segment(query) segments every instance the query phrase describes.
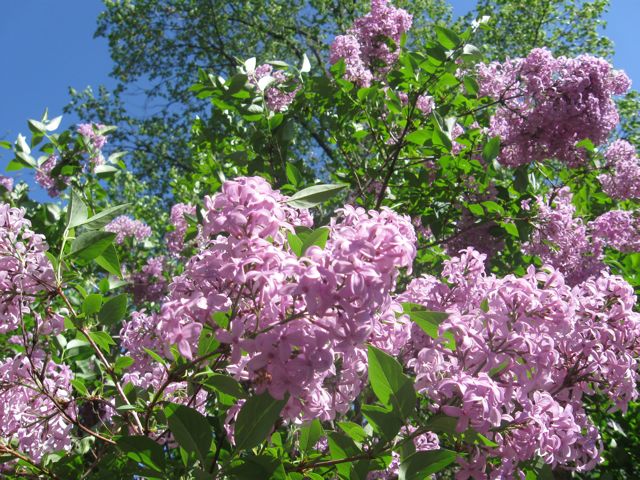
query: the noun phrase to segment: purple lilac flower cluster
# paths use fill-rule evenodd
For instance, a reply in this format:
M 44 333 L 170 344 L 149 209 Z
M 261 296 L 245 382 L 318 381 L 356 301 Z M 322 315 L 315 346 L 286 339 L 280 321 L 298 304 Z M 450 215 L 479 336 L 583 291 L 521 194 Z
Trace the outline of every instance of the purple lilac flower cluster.
M 580 217 L 575 216 L 575 208 L 572 204 L 573 195 L 567 186 L 557 191 L 555 196 L 548 199 L 538 198 L 537 203 L 538 210 L 534 222 L 534 229 L 529 242 L 523 245 L 523 251 L 530 255 L 536 255 L 540 257 L 543 263 L 551 265 L 563 273 L 566 282 L 572 285 L 582 282 L 587 278 L 597 274 L 605 268 L 602 258 L 603 254 L 603 246 L 601 242 L 593 242 L 589 236 L 588 228 Z
M 274 71 L 273 66 L 269 64 L 264 64 L 257 67 L 250 77 L 250 82 L 256 86 L 261 79 L 267 77 L 273 77 L 273 82 L 266 89 L 264 93 L 264 99 L 266 104 L 269 109 L 275 112 L 280 112 L 286 110 L 288 106 L 292 103 L 299 89 L 298 87 L 290 91 L 283 87 L 290 81 L 282 70 L 278 70 Z
M 91 148 L 90 155 L 90 161 L 93 167 L 104 164 L 104 158 L 101 152 L 107 142 L 107 137 L 98 132 L 105 127 L 105 125 L 88 123 L 90 124 L 78 124 L 77 128 L 77 132 L 81 134 L 88 142 Z
M 562 273 L 548 266 L 538 270 L 530 266 L 525 277 L 487 275 L 484 270 L 484 256 L 470 248 L 445 263 L 442 281 L 429 275 L 413 280 L 398 300 L 420 304 L 431 310 L 446 311 L 449 317 L 440 326 L 440 338 L 432 339 L 415 324 L 404 355 L 417 377 L 416 388 L 431 398 L 433 412 L 456 418 L 459 433 L 471 428 L 492 440 L 497 446 L 471 446 L 468 458 L 462 462 L 457 478 L 487 478 L 487 469 L 491 478 L 512 478 L 519 474 L 517 464 L 540 456 L 550 466 L 579 471 L 590 470 L 598 461 L 602 446 L 597 428 L 591 423 L 583 407 L 583 397 L 597 393 L 609 398 L 613 408 L 623 409 L 638 396 L 636 388 L 640 332 L 640 315 L 633 311 L 635 297 L 632 287 L 621 278 L 604 273 L 573 287 L 566 284 Z M 455 340 L 455 349 L 449 349 L 445 335 Z
M 0 362 L 0 436 L 5 441 L 16 441 L 20 451 L 24 452 L 38 463 L 45 453 L 64 450 L 69 451 L 71 447 L 71 437 L 70 433 L 72 426 L 70 419 L 74 418 L 71 383 L 72 373 L 68 366 L 57 364 L 47 359 L 43 351 L 34 351 L 29 356 L 23 355 L 7 358 Z
M 356 19 L 352 27 L 346 35 L 335 36 L 330 48 L 330 61 L 333 65 L 343 58 L 346 66 L 346 78 L 362 86 L 369 86 L 373 78 L 378 78 L 389 70 L 396 61 L 399 55 L 399 46 L 402 35 L 410 29 L 412 22 L 412 16 L 402 9 L 396 8 L 391 5 L 385 0 L 371 0 L 371 11 L 363 17 Z
M 50 155 L 37 169 L 35 175 L 35 180 L 42 188 L 46 189 L 50 197 L 57 197 L 60 193 L 60 188 L 64 189 L 68 186 L 71 180 L 69 177 L 60 175 L 54 178 L 51 174 L 52 170 L 57 166 L 59 159 L 57 155 Z
M 607 246 L 624 253 L 640 252 L 640 218 L 636 212 L 621 210 L 611 210 L 596 218 L 589 226 L 592 237 L 602 242 Z
M 538 210 L 533 222 L 535 227 L 530 240 L 522 247 L 525 253 L 539 256 L 544 264 L 548 264 L 562 272 L 568 284 L 575 285 L 598 274 L 606 268 L 603 261 L 605 246 L 625 253 L 640 252 L 640 220 L 633 211 L 612 210 L 585 224 L 581 218 L 575 214 L 575 208 L 572 204 L 572 194 L 567 186 L 557 191 L 550 204 L 542 198 L 537 199 Z
M 612 96 L 626 93 L 630 86 L 630 81 L 624 72 L 614 70 L 606 60 L 588 55 L 582 55 L 575 58 L 555 57 L 546 49 L 533 49 L 526 58 L 478 65 L 477 69 L 481 95 L 487 96 L 500 103 L 492 119 L 489 134 L 500 136 L 502 148 L 498 159 L 502 164 L 513 167 L 554 157 L 571 167 L 583 164 L 586 151 L 575 145 L 582 140 L 589 139 L 597 146 L 606 141 L 619 119 Z
M 117 217 L 105 226 L 105 231 L 111 232 L 116 234 L 115 242 L 118 244 L 122 244 L 127 237 L 134 237 L 139 243 L 150 237 L 152 233 L 151 228 L 142 221 L 132 219 L 126 215 L 122 215 Z
M 31 308 L 38 293 L 52 290 L 55 286 L 54 275 L 51 265 L 45 253 L 48 248 L 44 236 L 32 232 L 30 221 L 24 218 L 25 210 L 11 207 L 3 202 L 0 206 L 0 333 L 5 333 L 17 329 L 21 323 L 24 316 L 32 313 Z
M 177 256 L 181 253 L 184 247 L 184 238 L 188 225 L 185 215 L 196 215 L 196 206 L 188 204 L 179 203 L 172 206 L 170 217 L 170 222 L 173 226 L 174 230 L 168 233 L 166 237 L 167 247 L 170 253 Z
M 13 178 L 0 175 L 0 186 L 4 188 L 6 191 L 10 192 L 13 190 L 14 182 Z
M 230 346 L 228 369 L 237 379 L 250 382 L 258 393 L 266 390 L 277 399 L 290 394 L 283 416 L 290 419 L 332 419 L 337 412 L 345 412 L 366 381 L 366 341 L 394 322 L 395 315 L 386 313 L 391 307 L 390 295 L 400 268 L 409 268 L 415 255 L 415 235 L 409 219 L 387 210 L 368 212 L 361 208 L 345 207 L 329 225 L 330 236 L 325 247 L 311 246 L 300 259 L 289 248 L 287 234 L 295 232 L 295 227 L 312 227 L 312 219 L 307 210 L 290 207 L 285 196 L 274 190 L 260 177 L 227 180 L 217 195 L 205 199 L 204 239 L 201 251 L 187 261 L 184 273 L 173 280 L 169 294 L 159 313 L 140 323 L 140 327 L 151 331 L 140 335 L 152 349 L 168 356 L 170 345 L 175 345 L 184 356 L 193 358 L 203 326 L 213 328 L 219 341 Z M 226 314 L 233 311 L 229 327 L 221 327 L 211 320 L 214 314 Z M 136 325 L 129 323 L 124 336 L 136 336 Z M 381 344 L 386 340 L 379 334 L 376 338 Z
M 628 142 L 624 140 L 615 140 L 605 152 L 605 157 L 610 173 L 602 174 L 598 176 L 604 192 L 612 198 L 621 200 L 630 199 L 636 199 L 640 198 L 640 160 L 637 155 L 634 147 Z
M 166 295 L 167 291 L 168 283 L 164 276 L 164 272 L 166 269 L 166 260 L 164 256 L 157 256 L 149 259 L 139 272 L 133 273 L 130 278 L 131 288 L 136 305 L 146 301 L 151 302 L 156 302 L 161 300 Z
M 432 96 L 426 95 L 419 95 L 417 99 L 415 105 L 418 111 L 425 115 L 429 115 L 433 110 L 435 106 L 434 101 Z M 408 94 L 403 92 L 396 92 L 397 95 L 400 101 L 403 105 L 408 105 L 409 101 Z

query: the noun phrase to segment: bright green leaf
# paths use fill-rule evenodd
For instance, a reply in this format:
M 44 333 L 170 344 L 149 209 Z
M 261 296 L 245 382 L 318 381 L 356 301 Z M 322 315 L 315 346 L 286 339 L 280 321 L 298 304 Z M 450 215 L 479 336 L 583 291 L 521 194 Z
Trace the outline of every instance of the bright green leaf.
M 291 196 L 287 202 L 291 205 L 298 208 L 309 208 L 314 207 L 325 202 L 334 196 L 338 192 L 346 187 L 346 185 L 332 184 L 324 184 L 322 185 L 315 185 L 302 190 Z
M 163 409 L 168 422 L 169 427 L 174 437 L 182 448 L 197 455 L 202 465 L 206 463 L 207 455 L 209 451 L 213 437 L 212 430 L 206 418 L 202 414 L 191 408 L 184 405 L 170 403 Z
M 369 345 L 368 350 L 368 361 L 369 367 L 368 371 L 369 379 L 373 390 L 380 402 L 384 405 L 392 408 L 405 419 L 413 415 L 415 408 L 416 397 L 412 380 L 404 374 L 400 363 L 395 359 L 378 348 Z
M 132 460 L 137 463 L 140 463 L 158 472 L 162 472 L 165 467 L 165 458 L 162 446 L 147 436 L 126 436 L 118 439 L 116 443 L 119 448 Z
M 279 417 L 282 409 L 286 403 L 287 399 L 275 400 L 266 392 L 262 393 L 264 394 L 254 396 L 248 399 L 242 407 L 238 415 L 235 425 L 235 434 L 236 446 L 238 450 L 245 450 L 257 446 L 264 440 L 271 431 L 275 423 Z
M 423 451 L 416 452 L 405 459 L 401 463 L 399 471 L 399 480 L 423 480 L 430 475 L 441 471 L 455 461 L 458 455 L 456 452 L 442 449 L 441 450 Z
M 107 300 L 102 307 L 98 316 L 100 323 L 106 325 L 113 325 L 118 323 L 125 317 L 127 310 L 127 294 L 121 294 Z
M 71 248 L 70 257 L 87 262 L 97 257 L 111 245 L 116 236 L 114 233 L 101 231 L 90 231 L 82 234 L 73 241 Z

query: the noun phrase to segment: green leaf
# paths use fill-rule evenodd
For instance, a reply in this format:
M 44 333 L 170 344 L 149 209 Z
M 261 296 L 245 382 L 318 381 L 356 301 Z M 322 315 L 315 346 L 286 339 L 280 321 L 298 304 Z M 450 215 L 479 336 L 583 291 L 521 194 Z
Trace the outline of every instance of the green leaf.
M 98 294 L 92 294 L 87 296 L 83 302 L 82 309 L 83 313 L 88 316 L 88 315 L 92 315 L 98 312 L 102 304 L 102 295 Z
M 113 325 L 121 321 L 125 317 L 127 310 L 127 294 L 121 294 L 109 299 L 102 307 L 99 313 L 98 318 L 100 322 L 105 325 Z
M 242 450 L 252 448 L 258 445 L 267 437 L 280 415 L 282 409 L 286 403 L 287 399 L 277 400 L 274 399 L 266 392 L 262 394 L 254 396 L 248 399 L 242 407 L 238 415 L 235 426 L 235 437 L 237 449 Z
M 116 441 L 117 445 L 129 458 L 137 463 L 140 463 L 158 472 L 162 472 L 165 467 L 165 458 L 162 447 L 156 442 L 145 436 L 126 436 L 121 437 Z
M 319 246 L 322 250 L 325 246 L 329 236 L 329 228 L 325 227 L 320 227 L 316 229 L 308 231 L 298 231 L 297 237 L 302 241 L 301 252 L 299 256 L 304 255 L 309 247 L 314 246 Z
M 119 356 L 114 363 L 114 368 L 115 370 L 120 371 L 125 369 L 134 364 L 134 359 L 128 356 Z
M 99 165 L 95 167 L 94 172 L 99 178 L 103 179 L 108 178 L 112 176 L 117 172 L 120 170 L 116 167 L 112 165 Z
M 89 396 L 90 394 L 83 381 L 81 378 L 75 378 L 70 381 L 75 390 L 83 396 Z
M 299 447 L 302 452 L 307 452 L 313 449 L 316 444 L 322 435 L 323 429 L 320 422 L 317 418 L 308 424 L 300 427 Z
M 116 250 L 114 245 L 109 245 L 101 254 L 97 256 L 94 260 L 98 265 L 108 272 L 122 279 L 122 273 L 119 258 Z
M 289 480 L 281 460 L 271 455 L 261 454 L 263 455 L 248 455 L 243 457 L 240 463 L 236 463 L 230 470 L 230 474 L 229 478 L 236 480 Z M 211 475 L 205 478 L 210 479 Z
M 487 163 L 491 162 L 499 155 L 500 149 L 500 136 L 496 136 L 492 138 L 484 145 L 482 153 L 483 160 Z
M 373 390 L 380 402 L 384 405 L 392 408 L 405 419 L 413 415 L 415 408 L 416 397 L 413 383 L 410 378 L 405 375 L 399 362 L 389 355 L 377 348 L 369 345 L 368 350 L 368 362 L 369 366 L 368 375 Z
M 30 130 L 35 133 L 43 133 L 46 131 L 46 127 L 44 123 L 34 120 L 30 119 L 29 121 L 28 119 L 28 125 Z
M 247 75 L 239 73 L 227 80 L 225 87 L 228 88 L 228 93 L 232 94 L 241 90 L 245 87 L 248 79 Z
M 311 69 L 311 65 L 308 57 L 305 52 L 303 56 L 302 64 L 300 70 L 301 73 L 308 73 Z
M 167 362 L 166 360 L 155 352 L 143 346 L 143 350 L 151 357 L 156 361 L 162 365 L 166 366 Z
M 516 238 L 519 238 L 519 233 L 518 229 L 515 224 L 508 222 L 500 222 L 501 225 L 507 233 Z
M 366 405 L 362 405 L 362 412 L 365 417 L 372 426 L 375 432 L 381 435 L 386 440 L 391 440 L 396 436 L 403 424 L 402 420 L 393 412 L 389 409 L 376 405 Z
M 206 463 L 207 456 L 210 448 L 213 437 L 211 428 L 206 418 L 201 414 L 195 410 L 186 406 L 170 403 L 163 409 L 168 422 L 169 427 L 174 437 L 182 448 L 197 455 L 202 465 Z
M 466 90 L 468 94 L 472 96 L 476 96 L 478 93 L 479 89 L 479 85 L 476 79 L 470 76 L 465 76 L 463 79 L 463 83 Z
M 315 185 L 302 190 L 296 193 L 287 200 L 287 203 L 298 208 L 311 208 L 323 203 L 333 197 L 338 192 L 346 187 L 346 185 L 332 184 L 324 184 L 320 185 Z
M 265 91 L 269 86 L 275 82 L 275 78 L 269 75 L 267 75 L 262 77 L 257 81 L 257 85 L 260 91 Z
M 238 398 L 245 398 L 246 395 L 244 390 L 240 384 L 233 378 L 228 375 L 222 374 L 212 374 L 203 383 L 204 386 L 219 392 L 237 399 Z
M 103 331 L 94 331 L 89 333 L 89 335 L 93 341 L 97 344 L 99 348 L 109 354 L 111 345 L 116 345 L 115 341 L 111 337 L 107 332 Z
M 482 206 L 478 204 L 467 204 L 466 206 L 467 208 L 473 215 L 478 216 L 483 216 L 484 214 L 484 210 Z
M 213 330 L 209 325 L 205 325 L 200 334 L 198 342 L 198 356 L 201 356 L 211 354 L 219 347 L 220 343 L 217 339 L 215 334 Z
M 108 224 L 114 218 L 121 212 L 127 208 L 131 204 L 127 203 L 128 204 L 119 205 L 114 207 L 108 208 L 89 218 L 73 226 L 84 226 L 90 229 L 97 230 L 102 228 Z
M 504 208 L 494 201 L 488 200 L 480 203 L 485 207 L 488 212 L 492 213 L 496 213 L 500 215 L 504 215 Z
M 437 414 L 430 418 L 426 423 L 425 428 L 427 428 L 431 431 L 437 433 L 456 434 L 456 427 L 458 422 L 457 418 L 448 416 L 443 414 Z
M 427 140 L 432 138 L 433 134 L 433 129 L 420 129 L 410 133 L 406 136 L 406 140 L 412 143 L 422 146 Z
M 303 243 L 299 236 L 298 236 L 290 232 L 287 235 L 289 245 L 292 251 L 298 258 L 302 256 L 302 249 Z
M 17 147 L 20 152 L 23 152 L 27 154 L 31 153 L 31 150 L 26 141 L 26 137 L 22 134 L 18 134 L 17 141 Z
M 287 163 L 286 168 L 286 175 L 290 183 L 296 187 L 300 185 L 303 181 L 302 175 L 297 167 L 291 163 Z
M 68 217 L 67 228 L 73 228 L 85 222 L 88 217 L 88 210 L 81 198 L 75 190 L 72 190 L 71 193 L 68 213 Z
M 340 460 L 360 454 L 360 450 L 353 440 L 344 434 L 337 432 L 328 432 L 327 436 L 330 454 L 332 460 Z M 352 470 L 352 462 L 344 462 L 336 464 L 336 468 L 341 478 L 345 478 L 356 480 L 360 480 L 360 476 Z
M 436 35 L 439 43 L 445 48 L 450 50 L 455 48 L 460 45 L 461 41 L 456 33 L 446 28 L 439 26 L 435 26 Z
M 362 444 L 366 440 L 368 436 L 364 429 L 359 425 L 353 422 L 347 421 L 338 422 L 338 426 L 352 439 L 358 444 Z
M 444 346 L 452 350 L 455 350 L 455 338 L 451 332 L 444 332 L 441 336 L 439 332 L 439 327 L 442 322 L 448 318 L 448 314 L 444 312 L 431 311 L 420 305 L 406 302 L 402 304 L 404 313 L 408 315 L 412 321 L 416 323 L 426 334 L 435 339 L 438 339 L 442 337 L 446 339 Z
M 462 55 L 465 59 L 478 60 L 482 58 L 482 53 L 480 49 L 474 45 L 470 44 L 465 44 L 463 48 L 463 52 Z
M 61 121 L 63 117 L 61 116 L 57 116 L 49 121 L 46 125 L 46 130 L 49 131 L 55 131 L 60 125 Z
M 101 231 L 90 231 L 82 234 L 73 241 L 71 248 L 70 257 L 87 262 L 97 257 L 98 256 L 111 245 L 116 236 L 114 233 Z
M 457 453 L 449 450 L 441 449 L 442 450 L 422 451 L 416 452 L 405 459 L 401 462 L 398 480 L 423 480 L 430 475 L 441 471 L 455 461 L 457 457 Z
M 592 153 L 595 151 L 595 147 L 593 143 L 590 139 L 586 138 L 576 143 L 576 148 L 583 148 L 589 152 Z
M 442 146 L 448 151 L 450 151 L 452 147 L 452 141 L 450 137 L 443 131 L 439 128 L 435 128 L 432 132 L 432 138 L 431 138 L 433 145 Z
M 327 433 L 329 447 L 331 454 L 331 458 L 335 460 L 342 459 L 359 454 L 360 450 L 352 439 L 345 435 L 339 432 L 332 431 Z
M 252 57 L 247 59 L 244 63 L 244 67 L 246 72 L 248 73 L 252 73 L 255 71 L 257 60 L 256 62 L 256 57 Z

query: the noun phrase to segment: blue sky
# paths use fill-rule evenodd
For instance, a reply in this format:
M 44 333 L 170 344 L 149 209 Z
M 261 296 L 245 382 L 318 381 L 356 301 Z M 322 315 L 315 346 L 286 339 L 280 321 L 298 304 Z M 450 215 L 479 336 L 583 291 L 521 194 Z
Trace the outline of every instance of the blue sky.
M 60 114 L 64 105 L 69 101 L 68 88 L 73 87 L 80 91 L 90 85 L 96 89 L 100 85 L 113 86 L 114 82 L 108 75 L 112 67 L 106 40 L 93 38 L 97 16 L 103 7 L 101 0 L 4 0 L 0 17 L 0 61 L 2 66 L 0 76 L 0 140 L 15 140 L 18 133 L 29 133 L 25 122 L 30 118 L 39 119 L 45 108 L 49 108 L 50 118 Z M 640 56 L 637 49 L 636 29 L 640 15 L 640 0 L 612 0 L 606 33 L 615 42 L 616 52 L 614 63 L 616 67 L 626 70 L 631 78 L 636 80 L 635 88 L 640 88 Z M 455 15 L 466 13 L 474 4 L 474 0 L 453 0 Z M 0 173 L 9 160 L 8 152 L 0 149 Z M 67 116 L 63 121 L 63 128 L 70 125 L 77 120 Z M 23 174 L 12 173 L 19 178 Z

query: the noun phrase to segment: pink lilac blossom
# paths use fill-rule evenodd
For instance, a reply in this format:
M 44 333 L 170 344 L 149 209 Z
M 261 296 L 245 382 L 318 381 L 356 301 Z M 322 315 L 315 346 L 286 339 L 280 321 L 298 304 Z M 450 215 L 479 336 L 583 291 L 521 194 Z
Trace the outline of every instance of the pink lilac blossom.
M 162 354 L 166 351 L 166 345 L 159 335 L 157 314 L 148 314 L 144 311 L 133 312 L 129 321 L 125 321 L 120 332 L 122 346 L 134 361 L 133 365 L 123 374 L 123 382 L 145 389 L 158 390 L 168 379 L 167 371 L 165 367 L 150 356 L 147 350 Z M 186 382 L 170 382 L 163 391 L 162 400 L 182 404 L 186 404 L 204 414 L 207 396 L 205 390 L 198 390 L 192 394 L 188 394 L 188 386 Z M 162 443 L 171 442 L 171 439 L 161 435 L 151 434 L 152 438 Z
M 0 186 L 4 188 L 6 191 L 11 192 L 13 189 L 14 182 L 13 178 L 0 175 Z
M 640 218 L 636 212 L 620 210 L 611 210 L 598 217 L 592 222 L 588 224 L 592 237 L 599 240 L 607 246 L 625 253 L 640 252 Z
M 90 140 L 92 146 L 97 150 L 102 150 L 107 142 L 107 137 L 98 133 L 102 129 L 106 126 L 99 124 L 90 124 L 78 124 L 77 129 L 78 133 Z
M 581 55 L 575 58 L 555 57 L 547 50 L 538 48 L 532 50 L 526 58 L 482 64 L 477 67 L 480 93 L 500 102 L 491 122 L 489 134 L 500 137 L 502 147 L 498 160 L 504 165 L 514 167 L 536 161 L 554 158 L 574 168 L 585 161 L 585 151 L 575 145 L 583 139 L 590 139 L 596 146 L 604 143 L 618 122 L 619 118 L 612 96 L 626 93 L 630 86 L 630 81 L 623 71 L 614 70 L 606 60 L 588 55 Z
M 551 265 L 563 273 L 568 284 L 575 285 L 605 269 L 603 258 L 603 244 L 598 238 L 592 239 L 589 235 L 588 229 L 581 218 L 575 215 L 575 208 L 572 204 L 573 196 L 568 187 L 563 187 L 557 191 L 555 196 L 550 200 L 537 199 L 538 210 L 534 222 L 534 229 L 529 242 L 523 245 L 523 251 L 530 255 L 536 255 L 540 257 L 543 263 Z
M 330 55 L 329 59 L 332 64 L 336 63 L 340 60 L 344 60 L 345 64 L 345 78 L 357 84 L 362 87 L 368 87 L 373 80 L 373 76 L 370 70 L 364 62 L 360 44 L 355 35 L 348 34 L 346 35 L 340 35 L 335 37 L 330 47 Z
M 7 204 L 0 203 L 0 333 L 5 333 L 17 329 L 24 316 L 32 313 L 31 308 L 38 294 L 52 290 L 55 285 L 53 270 L 45 253 L 48 248 L 44 236 L 32 232 L 30 221 L 24 218 L 25 210 L 11 207 Z
M 604 192 L 612 198 L 622 200 L 640 198 L 640 160 L 637 155 L 634 146 L 624 140 L 615 140 L 606 151 L 604 156 L 606 161 L 606 166 L 610 169 L 610 173 L 602 174 L 598 176 Z
M 184 247 L 184 238 L 188 225 L 185 214 L 192 216 L 196 214 L 196 207 L 193 205 L 182 203 L 178 203 L 171 208 L 170 221 L 174 228 L 174 230 L 168 233 L 166 237 L 167 247 L 170 253 L 174 255 L 179 255 L 182 251 Z
M 451 131 L 451 136 L 452 146 L 451 152 L 454 156 L 458 154 L 467 146 L 455 140 L 464 133 L 464 128 L 460 124 L 456 123 Z
M 356 19 L 351 29 L 344 35 L 336 36 L 330 47 L 330 61 L 333 65 L 343 58 L 346 66 L 346 78 L 362 86 L 368 86 L 374 78 L 379 78 L 391 68 L 399 56 L 399 46 L 402 35 L 410 29 L 412 22 L 412 16 L 402 9 L 393 7 L 385 0 L 372 0 L 370 12 L 363 17 Z
M 416 101 L 415 107 L 424 115 L 428 115 L 432 112 L 435 105 L 432 97 L 428 95 L 419 95 Z M 396 94 L 403 105 L 408 105 L 409 101 L 409 95 L 403 92 L 396 92 Z
M 299 86 L 290 91 L 286 89 L 287 84 L 290 80 L 282 70 L 273 71 L 273 66 L 269 64 L 263 64 L 256 68 L 254 73 L 250 76 L 250 80 L 256 87 L 261 79 L 269 76 L 273 78 L 273 82 L 266 89 L 264 93 L 264 97 L 267 107 L 274 112 L 280 112 L 286 110 L 289 105 L 293 102 L 299 90 Z
M 60 188 L 66 188 L 69 184 L 71 179 L 65 176 L 59 175 L 55 178 L 51 176 L 51 172 L 56 166 L 59 160 L 57 155 L 50 155 L 37 169 L 35 175 L 35 179 L 38 184 L 48 192 L 49 196 L 56 197 L 60 194 Z
M 150 258 L 140 271 L 132 274 L 130 278 L 131 284 L 131 290 L 136 304 L 147 301 L 150 302 L 159 302 L 168 292 L 168 283 L 164 276 L 166 260 L 163 255 L 158 257 Z
M 150 237 L 152 233 L 151 228 L 142 221 L 132 219 L 126 215 L 122 215 L 112 220 L 109 224 L 105 226 L 105 231 L 111 232 L 116 234 L 115 242 L 118 244 L 122 244 L 127 237 L 134 237 L 139 243 Z
M 107 142 L 107 136 L 97 133 L 106 126 L 105 125 L 99 124 L 79 124 L 77 130 L 81 135 L 87 139 L 90 145 L 89 159 L 93 168 L 100 165 L 104 164 L 105 160 L 102 154 L 102 150 Z
M 428 275 L 412 281 L 397 301 L 418 303 L 431 310 L 444 311 L 449 317 L 439 325 L 440 338 L 433 339 L 414 324 L 403 357 L 416 375 L 416 388 L 430 398 L 432 412 L 457 418 L 457 431 L 463 432 L 470 427 L 497 443 L 497 447 L 469 446 L 470 459 L 459 459 L 457 478 L 517 478 L 521 473 L 519 464 L 539 457 L 554 468 L 583 471 L 593 468 L 599 461 L 602 447 L 598 431 L 586 415 L 583 404 L 585 397 L 596 394 L 608 399 L 614 409 L 624 410 L 630 401 L 637 399 L 638 357 L 640 350 L 640 314 L 633 311 L 636 301 L 633 288 L 620 277 L 603 273 L 571 288 L 560 272 L 549 266 L 537 270 L 531 265 L 524 277 L 487 275 L 484 269 L 484 256 L 469 248 L 445 263 L 442 281 Z M 448 349 L 446 334 L 455 341 L 455 350 Z
M 289 248 L 287 234 L 295 232 L 295 227 L 312 227 L 312 218 L 306 209 L 297 209 L 286 204 L 288 197 L 272 189 L 263 178 L 251 177 L 225 182 L 217 195 L 205 198 L 202 250 L 188 260 L 183 274 L 174 278 L 168 295 L 154 321 L 154 338 L 162 339 L 161 354 L 168 355 L 172 344 L 187 358 L 194 357 L 202 330 L 207 326 L 214 329 L 217 339 L 229 348 L 228 369 L 237 379 L 249 382 L 257 392 L 268 391 L 275 398 L 291 395 L 282 415 L 290 420 L 331 419 L 338 412 L 345 412 L 366 381 L 366 342 L 370 337 L 382 343 L 394 342 L 385 337 L 384 329 L 403 331 L 407 325 L 394 326 L 396 307 L 391 304 L 390 295 L 401 267 L 409 269 L 416 252 L 415 234 L 408 218 L 400 216 L 387 209 L 377 212 L 346 206 L 329 224 L 330 235 L 325 248 L 311 246 L 300 259 Z M 234 312 L 229 326 L 224 329 L 211 320 L 217 315 L 227 315 L 230 309 Z
M 46 358 L 43 351 L 31 352 L 29 359 L 24 355 L 7 358 L 0 363 L 0 435 L 4 441 L 17 442 L 18 449 L 38 463 L 45 453 L 71 449 L 71 423 L 60 411 L 52 399 L 53 397 L 68 418 L 73 418 L 71 381 L 72 373 L 68 366 L 54 363 Z

